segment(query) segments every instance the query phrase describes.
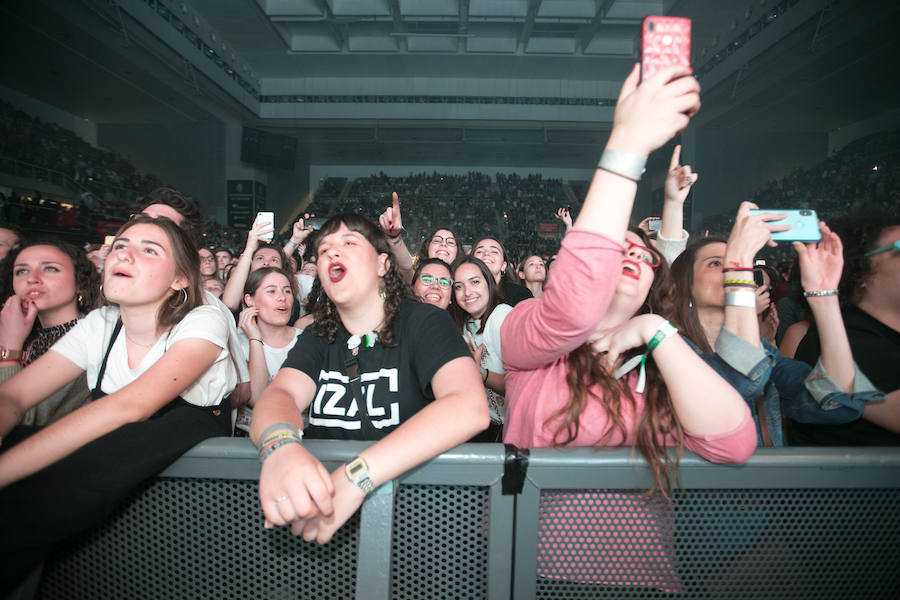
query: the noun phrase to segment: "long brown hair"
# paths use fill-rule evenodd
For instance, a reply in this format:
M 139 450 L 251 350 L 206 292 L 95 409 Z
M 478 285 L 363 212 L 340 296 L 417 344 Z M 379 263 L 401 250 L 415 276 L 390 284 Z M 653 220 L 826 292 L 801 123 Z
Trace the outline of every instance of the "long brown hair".
M 623 416 L 625 404 L 629 404 L 632 414 L 637 414 L 635 399 L 630 386 L 623 381 L 616 380 L 594 353 L 588 342 L 568 354 L 566 380 L 570 392 L 567 403 L 548 418 L 545 425 L 558 418 L 562 421 L 554 433 L 553 442 L 554 446 L 564 446 L 575 440 L 579 433 L 581 417 L 590 402 L 600 402 L 610 416 L 610 425 L 594 446 L 599 447 L 605 446 L 617 430 L 627 438 L 628 425 Z M 677 468 L 684 444 L 684 432 L 673 406 L 663 379 L 651 355 L 646 362 L 646 385 L 644 395 L 644 407 L 635 431 L 635 446 L 649 465 L 654 477 L 654 486 L 651 491 L 657 489 L 667 498 L 673 483 L 677 483 Z M 656 269 L 654 279 L 645 302 L 636 314 L 656 313 L 670 320 L 674 310 L 671 298 L 674 286 L 666 260 L 662 259 L 660 266 Z M 673 461 L 662 440 L 669 436 L 675 438 L 677 451 Z M 645 246 L 652 247 L 649 238 L 639 230 L 631 230 L 640 236 Z M 621 358 L 625 360 L 641 353 L 641 349 L 634 349 Z
M 157 316 L 158 327 L 169 328 L 180 322 L 192 310 L 203 304 L 203 293 L 200 287 L 199 256 L 197 247 L 189 233 L 165 217 L 154 218 L 140 213 L 135 215 L 118 230 L 116 239 L 133 226 L 140 224 L 150 224 L 159 227 L 165 234 L 170 242 L 175 266 L 175 275 L 186 278 L 187 284 L 183 290 L 173 290 L 165 302 L 161 303 Z
M 689 243 L 684 251 L 673 262 L 671 270 L 675 285 L 674 295 L 675 307 L 674 319 L 670 319 L 679 329 L 682 335 L 690 340 L 703 352 L 709 354 L 715 352 L 710 346 L 705 332 L 699 320 L 696 310 L 693 305 L 692 290 L 694 278 L 694 267 L 700 249 L 712 243 L 720 243 L 727 244 L 727 239 L 717 236 L 697 239 Z

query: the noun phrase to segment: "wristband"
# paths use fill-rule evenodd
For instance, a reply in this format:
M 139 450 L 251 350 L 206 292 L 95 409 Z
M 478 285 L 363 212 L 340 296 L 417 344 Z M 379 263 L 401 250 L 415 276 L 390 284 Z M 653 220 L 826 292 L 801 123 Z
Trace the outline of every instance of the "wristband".
M 256 341 L 262 344 L 263 344 L 263 341 L 261 339 L 257 338 L 248 338 L 250 342 L 255 341 Z
M 660 343 L 678 332 L 677 328 L 667 321 L 664 321 L 658 328 L 656 332 L 647 345 L 647 355 L 653 352 Z
M 302 429 L 297 428 L 295 425 L 287 422 L 278 422 L 267 427 L 257 439 L 261 441 L 266 439 L 270 434 L 280 429 L 284 429 L 292 432 L 296 432 L 301 439 L 303 435 Z M 261 443 L 257 445 L 257 449 L 264 444 Z
M 755 281 L 747 279 L 725 279 L 723 285 L 726 286 L 734 285 L 741 286 L 749 286 L 756 287 Z
M 666 339 L 679 332 L 669 321 L 665 321 L 659 325 L 657 330 L 647 345 L 647 352 L 633 357 L 627 361 L 613 373 L 614 378 L 618 380 L 626 374 L 635 368 L 639 368 L 638 382 L 635 386 L 635 392 L 643 394 L 646 382 L 646 373 L 645 364 L 648 356 L 654 350 Z
M 754 271 L 754 269 L 749 267 L 744 267 L 734 266 L 732 267 L 726 267 L 722 270 L 725 271 L 742 271 L 749 272 Z
M 291 247 L 296 248 L 300 245 L 296 243 L 289 239 L 286 243 L 286 245 L 290 245 Z
M 301 444 L 299 438 L 293 437 L 282 439 L 273 443 L 260 452 L 259 459 L 261 464 L 276 450 L 281 447 L 288 444 Z
M 725 306 L 756 308 L 756 295 L 754 292 L 746 291 L 725 292 Z
M 607 148 L 604 151 L 597 165 L 598 168 L 638 183 L 645 170 L 647 158 L 627 152 Z
M 386 236 L 390 245 L 399 245 L 402 241 L 401 236 L 398 234 L 396 237 Z
M 834 296 L 838 295 L 838 290 L 816 290 L 804 291 L 803 294 L 804 298 Z

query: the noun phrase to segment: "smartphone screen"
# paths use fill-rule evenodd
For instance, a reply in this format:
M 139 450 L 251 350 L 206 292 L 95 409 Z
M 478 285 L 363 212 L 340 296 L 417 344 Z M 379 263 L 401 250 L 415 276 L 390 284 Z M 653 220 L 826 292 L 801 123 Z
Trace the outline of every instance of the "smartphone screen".
M 262 211 L 257 213 L 255 224 L 260 225 L 267 224 L 271 230 L 270 232 L 260 237 L 270 242 L 274 236 L 274 213 Z
M 651 76 L 663 68 L 672 65 L 690 66 L 691 44 L 691 20 L 687 18 L 659 16 L 646 16 L 642 22 L 641 31 L 641 81 Z
M 648 229 L 651 231 L 658 231 L 661 227 L 661 218 L 657 218 L 648 220 Z

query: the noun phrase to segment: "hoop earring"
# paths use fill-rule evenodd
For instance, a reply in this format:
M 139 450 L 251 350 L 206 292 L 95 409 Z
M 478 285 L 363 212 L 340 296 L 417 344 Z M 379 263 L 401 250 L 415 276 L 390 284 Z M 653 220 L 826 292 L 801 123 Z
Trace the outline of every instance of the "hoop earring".
M 103 284 L 101 283 L 99 287 L 99 296 L 102 300 L 107 301 L 103 289 Z
M 170 307 L 177 308 L 183 305 L 187 302 L 188 298 L 188 294 L 185 287 L 179 290 L 183 295 L 181 301 L 177 304 L 170 302 Z

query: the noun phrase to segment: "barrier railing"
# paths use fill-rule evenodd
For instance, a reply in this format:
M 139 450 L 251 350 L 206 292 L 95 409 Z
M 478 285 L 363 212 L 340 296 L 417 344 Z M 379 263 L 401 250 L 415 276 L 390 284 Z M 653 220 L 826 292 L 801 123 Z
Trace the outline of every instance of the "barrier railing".
M 65 547 L 45 565 L 38 598 L 306 598 L 407 599 L 488 598 L 492 599 L 661 597 L 732 598 L 896 598 L 900 582 L 900 449 L 828 448 L 762 449 L 745 465 L 713 465 L 691 454 L 681 458 L 680 483 L 669 502 L 645 492 L 651 481 L 649 470 L 626 449 L 544 449 L 523 453 L 508 452 L 499 444 L 465 444 L 379 488 L 327 546 L 305 543 L 284 529 L 265 530 L 256 494 L 259 463 L 249 441 L 221 438 L 199 444 L 137 493 L 104 526 Z M 331 470 L 360 451 L 363 443 L 309 441 L 305 445 Z

